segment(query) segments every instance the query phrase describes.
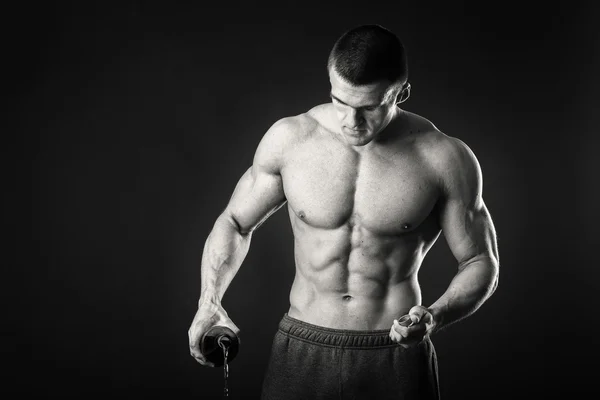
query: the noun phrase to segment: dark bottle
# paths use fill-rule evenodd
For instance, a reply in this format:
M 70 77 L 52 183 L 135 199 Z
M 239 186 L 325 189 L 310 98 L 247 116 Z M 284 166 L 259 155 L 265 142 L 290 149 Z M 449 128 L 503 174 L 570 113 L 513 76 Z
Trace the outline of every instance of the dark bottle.
M 224 355 L 227 351 L 227 362 L 229 363 L 234 359 L 238 352 L 239 348 L 239 339 L 235 333 L 230 329 L 224 326 L 214 326 L 209 329 L 203 337 L 201 343 L 200 350 L 207 360 L 215 364 L 215 367 L 219 367 L 224 365 L 225 357 Z

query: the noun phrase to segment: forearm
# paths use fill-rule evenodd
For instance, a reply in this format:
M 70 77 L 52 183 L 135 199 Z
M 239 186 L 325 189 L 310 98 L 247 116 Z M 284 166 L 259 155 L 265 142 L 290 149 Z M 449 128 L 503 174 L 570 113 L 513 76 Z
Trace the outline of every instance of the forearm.
M 241 233 L 239 228 L 234 220 L 224 212 L 217 220 L 213 228 L 206 241 L 203 252 L 201 270 L 201 292 L 199 304 L 211 304 L 220 305 L 224 294 L 240 267 L 248 252 L 252 233 Z
M 459 266 L 459 271 L 454 277 L 445 293 L 434 303 L 429 308 L 436 323 L 434 332 L 465 318 L 472 314 L 492 295 L 496 288 L 498 283 L 499 267 L 495 258 L 487 256 L 482 256 L 474 259 L 464 265 Z

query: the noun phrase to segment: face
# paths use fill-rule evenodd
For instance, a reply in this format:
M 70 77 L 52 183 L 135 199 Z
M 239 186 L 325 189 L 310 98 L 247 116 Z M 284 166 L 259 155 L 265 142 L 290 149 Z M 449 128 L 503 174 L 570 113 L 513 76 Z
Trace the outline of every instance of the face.
M 372 141 L 387 125 L 391 120 L 396 110 L 395 103 L 399 90 L 392 87 L 388 81 L 384 81 L 372 84 L 357 86 L 352 85 L 342 79 L 334 69 L 330 69 L 331 97 L 339 124 L 340 132 L 349 145 L 362 146 Z

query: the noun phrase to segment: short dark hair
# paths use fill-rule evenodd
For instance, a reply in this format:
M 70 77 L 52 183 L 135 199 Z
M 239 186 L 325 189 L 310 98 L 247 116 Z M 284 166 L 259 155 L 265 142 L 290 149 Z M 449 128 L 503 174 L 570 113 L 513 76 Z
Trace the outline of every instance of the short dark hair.
M 342 78 L 354 85 L 361 85 L 374 83 L 385 79 L 393 83 L 405 83 L 408 77 L 408 68 L 405 48 L 397 36 L 389 30 L 379 25 L 362 25 L 345 32 L 335 43 L 330 53 L 328 61 L 328 70 L 333 68 Z

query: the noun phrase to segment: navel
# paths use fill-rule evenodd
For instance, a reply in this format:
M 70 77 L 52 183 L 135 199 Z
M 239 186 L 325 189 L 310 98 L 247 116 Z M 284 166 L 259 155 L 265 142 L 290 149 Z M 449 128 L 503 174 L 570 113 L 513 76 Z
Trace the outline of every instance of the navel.
M 352 296 L 350 295 L 345 295 L 342 297 L 344 301 L 348 301 L 352 300 Z

